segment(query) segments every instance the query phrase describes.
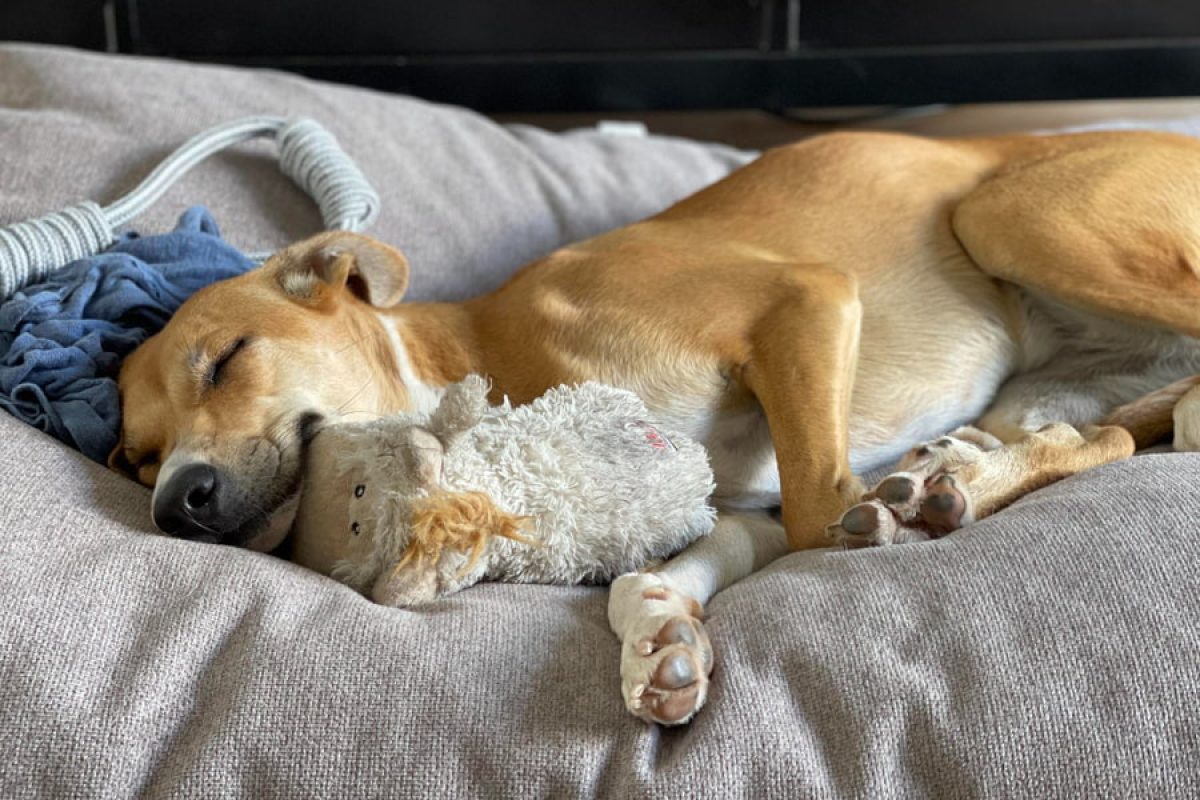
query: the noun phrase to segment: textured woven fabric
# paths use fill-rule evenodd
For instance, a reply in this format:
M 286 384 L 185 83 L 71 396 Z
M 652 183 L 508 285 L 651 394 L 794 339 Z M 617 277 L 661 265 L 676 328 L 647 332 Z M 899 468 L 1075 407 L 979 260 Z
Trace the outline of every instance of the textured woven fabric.
M 0 795 L 57 797 L 178 796 L 196 797 L 399 796 L 830 797 L 1180 797 L 1200 794 L 1200 547 L 1197 543 L 1199 456 L 1155 455 L 1099 470 L 1039 492 L 993 518 L 938 542 L 870 551 L 823 551 L 789 556 L 714 598 L 707 621 L 718 659 L 708 706 L 687 729 L 658 730 L 627 716 L 619 697 L 618 644 L 606 625 L 603 589 L 480 585 L 417 613 L 375 606 L 344 586 L 268 556 L 172 540 L 149 533 L 147 493 L 8 417 L 0 417 L 0 531 L 0 609 Z
M 628 716 L 619 697 L 618 644 L 608 629 L 601 589 L 480 585 L 418 613 L 376 607 L 343 586 L 267 556 L 162 538 L 150 532 L 148 493 L 5 415 L 0 415 L 0 797 L 646 797 L 1179 797 L 1200 795 L 1200 499 L 1200 456 L 1150 455 L 1054 485 L 975 527 L 936 542 L 881 550 L 794 554 L 715 597 L 708 626 L 718 655 L 709 704 L 686 729 L 658 730 Z M 744 156 L 684 142 L 502 129 L 470 113 L 279 76 L 11 46 L 0 53 L 0 219 L 20 219 L 83 197 L 115 197 L 193 130 L 246 113 L 307 113 L 330 127 L 385 195 L 378 233 L 409 252 L 417 297 L 458 297 L 494 286 L 518 263 L 560 243 L 641 216 L 718 176 Z M 278 175 L 273 162 L 251 149 L 205 164 L 138 225 L 163 230 L 188 203 L 207 202 L 235 244 L 248 250 L 300 237 L 320 224 L 306 198 Z

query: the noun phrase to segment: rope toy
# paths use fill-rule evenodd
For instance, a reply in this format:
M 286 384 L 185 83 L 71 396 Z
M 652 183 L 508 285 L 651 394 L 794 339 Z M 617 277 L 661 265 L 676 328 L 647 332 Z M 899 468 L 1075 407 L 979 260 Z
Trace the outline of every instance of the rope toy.
M 270 136 L 278 142 L 280 169 L 316 200 L 326 228 L 362 232 L 378 217 L 380 202 L 378 194 L 332 135 L 313 119 L 263 116 L 240 119 L 213 128 L 194 136 L 156 167 L 134 190 L 105 208 L 89 200 L 41 217 L 0 228 L 0 303 L 22 287 L 39 281 L 65 264 L 100 253 L 117 241 L 116 229 L 126 224 L 160 198 L 165 191 L 197 163 L 225 148 L 257 137 Z M 256 261 L 265 260 L 271 253 L 256 253 L 249 256 Z

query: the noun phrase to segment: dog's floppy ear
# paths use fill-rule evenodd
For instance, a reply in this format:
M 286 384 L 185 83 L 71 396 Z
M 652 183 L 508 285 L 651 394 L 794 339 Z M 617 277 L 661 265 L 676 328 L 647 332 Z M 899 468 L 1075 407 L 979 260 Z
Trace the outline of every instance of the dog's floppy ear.
M 278 271 L 278 283 L 286 293 L 299 299 L 314 300 L 334 295 L 346 289 L 373 306 L 383 308 L 395 306 L 402 298 L 408 286 L 409 268 L 406 258 L 396 249 L 369 237 L 344 231 L 337 231 L 316 236 L 287 248 L 272 259 Z
M 110 452 L 107 459 L 107 465 L 109 469 L 124 475 L 126 477 L 136 480 L 137 475 L 137 471 L 133 464 L 131 464 L 125 454 L 123 431 L 119 436 L 117 443 Z

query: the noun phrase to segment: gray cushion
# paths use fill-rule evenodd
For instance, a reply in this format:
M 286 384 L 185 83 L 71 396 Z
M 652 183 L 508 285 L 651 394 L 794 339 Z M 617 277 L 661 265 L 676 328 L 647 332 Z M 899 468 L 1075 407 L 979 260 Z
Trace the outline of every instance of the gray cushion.
M 618 645 L 608 630 L 601 589 L 488 585 L 476 587 L 419 613 L 376 607 L 340 585 L 268 556 L 166 539 L 149 530 L 147 492 L 0 414 L 0 797 L 167 795 L 211 797 L 374 796 L 879 796 L 1169 797 L 1200 794 L 1200 592 L 1199 503 L 1200 456 L 1149 455 L 1054 485 L 990 519 L 938 542 L 883 550 L 794 554 L 717 596 L 708 611 L 718 663 L 708 706 L 687 729 L 656 730 L 626 715 L 619 698 Z M 524 257 L 647 212 L 719 175 L 743 155 L 681 142 L 511 131 L 464 112 L 279 76 L 12 47 L 0 50 L 0 218 L 13 219 L 57 207 L 79 196 L 112 197 L 179 140 L 200 127 L 238 114 L 290 110 L 316 115 L 334 129 L 384 192 L 385 215 L 376 230 L 410 252 L 419 296 L 456 296 L 492 286 Z M 318 223 L 304 200 L 258 155 L 233 157 L 205 166 L 146 219 L 152 229 L 197 199 L 210 203 L 236 242 L 253 247 L 302 235 Z
M 3 487 L 0 605 L 0 796 L 123 796 L 137 792 L 212 797 L 336 796 L 347 790 L 411 796 L 725 796 L 737 786 L 754 796 L 834 796 L 1169 797 L 1199 793 L 1200 599 L 1196 542 L 1200 456 L 1155 455 L 1088 473 L 1030 496 L 1001 514 L 938 542 L 872 551 L 793 554 L 714 598 L 708 624 L 719 657 L 708 706 L 687 729 L 660 731 L 627 716 L 619 699 L 618 645 L 607 627 L 602 589 L 481 585 L 418 613 L 377 607 L 336 583 L 269 556 L 172 540 L 149 532 L 146 492 L 5 416 L 0 419 L 0 480 Z

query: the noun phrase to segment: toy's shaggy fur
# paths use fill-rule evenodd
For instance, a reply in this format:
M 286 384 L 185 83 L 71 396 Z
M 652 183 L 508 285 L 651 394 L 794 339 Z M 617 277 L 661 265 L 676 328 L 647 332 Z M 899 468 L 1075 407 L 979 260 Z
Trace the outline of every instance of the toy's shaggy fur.
M 311 551 L 315 540 L 337 559 L 329 564 L 311 563 L 384 603 L 403 605 L 424 601 L 485 579 L 543 583 L 603 582 L 670 555 L 711 530 L 716 515 L 707 501 L 714 488 L 706 453 L 698 443 L 655 426 L 644 404 L 634 394 L 595 383 L 554 389 L 524 407 L 488 406 L 486 381 L 474 376 L 448 388 L 440 405 L 427 420 L 400 415 L 365 423 L 330 426 L 315 440 L 295 532 L 299 551 Z

